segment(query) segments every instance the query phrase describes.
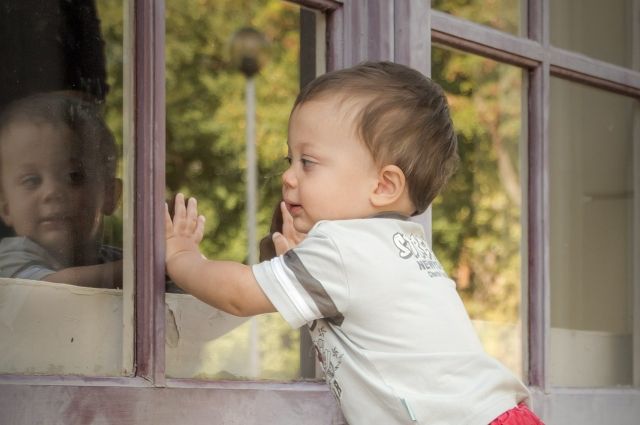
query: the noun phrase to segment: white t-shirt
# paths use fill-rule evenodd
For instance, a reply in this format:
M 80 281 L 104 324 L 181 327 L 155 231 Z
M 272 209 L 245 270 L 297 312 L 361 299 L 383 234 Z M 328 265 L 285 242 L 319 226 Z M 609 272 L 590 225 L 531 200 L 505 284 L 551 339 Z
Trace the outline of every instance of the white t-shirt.
M 498 416 L 528 397 L 528 390 L 510 371 L 485 353 L 455 288 L 426 242 L 420 225 L 394 214 L 364 219 L 318 222 L 300 245 L 281 256 L 253 266 L 254 275 L 267 296 L 288 323 L 295 328 L 308 324 L 329 385 L 340 404 L 345 417 L 351 425 L 372 424 L 487 425 Z
M 29 238 L 19 236 L 17 237 L 7 237 L 0 240 L 0 277 L 19 278 L 23 279 L 40 280 L 53 273 L 66 267 L 57 260 L 44 248 Z M 98 257 L 98 264 L 120 260 L 122 259 L 122 250 L 118 248 L 106 245 L 99 246 Z

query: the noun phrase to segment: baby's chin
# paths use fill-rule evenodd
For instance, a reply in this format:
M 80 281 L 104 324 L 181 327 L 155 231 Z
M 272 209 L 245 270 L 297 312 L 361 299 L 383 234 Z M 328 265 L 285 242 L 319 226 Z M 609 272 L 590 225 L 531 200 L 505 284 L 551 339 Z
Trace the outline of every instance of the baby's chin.
M 295 231 L 301 233 L 305 234 L 308 233 L 315 224 L 315 223 L 310 224 L 308 221 L 302 219 L 298 219 L 294 218 L 293 223 L 293 227 Z
M 38 240 L 35 241 L 41 246 L 61 264 L 66 267 L 76 265 L 78 258 L 85 256 L 88 248 L 85 244 L 78 243 L 70 234 L 60 234 L 55 237 L 49 237 Z

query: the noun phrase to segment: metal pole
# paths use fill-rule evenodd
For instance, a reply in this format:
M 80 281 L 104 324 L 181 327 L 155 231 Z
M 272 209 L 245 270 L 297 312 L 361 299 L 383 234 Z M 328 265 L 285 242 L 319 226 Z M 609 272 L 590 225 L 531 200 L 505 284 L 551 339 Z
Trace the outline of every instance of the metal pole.
M 247 208 L 248 250 L 248 260 L 249 264 L 256 264 L 258 260 L 257 241 L 257 161 L 255 137 L 256 132 L 255 127 L 255 82 L 253 77 L 246 77 L 246 144 L 247 166 L 246 174 L 247 194 L 246 204 Z
M 246 204 L 248 243 L 248 262 L 250 265 L 258 263 L 257 236 L 257 168 L 255 116 L 255 81 L 253 77 L 246 77 L 246 157 L 247 163 L 246 178 L 247 192 Z M 250 320 L 250 342 L 249 340 L 250 360 L 249 369 L 252 377 L 258 377 L 260 373 L 259 340 L 259 332 L 257 318 L 253 316 Z

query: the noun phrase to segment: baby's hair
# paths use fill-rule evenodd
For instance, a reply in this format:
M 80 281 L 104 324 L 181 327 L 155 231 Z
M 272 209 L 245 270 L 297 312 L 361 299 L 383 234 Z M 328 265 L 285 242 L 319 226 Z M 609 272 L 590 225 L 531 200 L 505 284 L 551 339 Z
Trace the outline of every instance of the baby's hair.
M 375 161 L 380 165 L 392 164 L 398 166 L 405 175 L 411 200 L 416 209 L 415 214 L 424 212 L 444 186 L 455 169 L 458 160 L 457 141 L 450 115 L 446 97 L 440 86 L 417 71 L 406 66 L 390 62 L 365 62 L 353 67 L 330 72 L 320 76 L 305 86 L 299 94 L 294 104 L 294 109 L 305 102 L 337 96 L 341 103 L 355 107 L 354 129 L 372 154 Z
M 40 93 L 16 100 L 7 106 L 0 115 L 0 136 L 11 125 L 18 122 L 39 123 L 46 123 L 54 125 L 64 125 L 70 129 L 74 137 L 74 143 L 81 151 L 93 149 L 97 149 L 98 159 L 96 166 L 102 171 L 105 178 L 115 178 L 117 158 L 115 139 L 103 120 L 101 112 L 97 105 L 78 96 L 60 92 L 52 92 L 50 93 Z

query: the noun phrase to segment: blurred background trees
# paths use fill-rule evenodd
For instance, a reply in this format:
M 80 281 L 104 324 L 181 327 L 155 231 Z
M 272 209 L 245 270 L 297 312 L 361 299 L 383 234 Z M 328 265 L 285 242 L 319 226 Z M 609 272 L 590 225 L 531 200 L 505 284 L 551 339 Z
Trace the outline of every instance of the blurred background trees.
M 456 281 L 472 318 L 495 321 L 516 322 L 518 318 L 520 299 L 521 200 L 522 196 L 520 155 L 521 121 L 521 95 L 522 75 L 519 69 L 477 56 L 436 48 L 433 51 L 433 78 L 444 86 L 447 92 L 458 137 L 460 161 L 459 167 L 446 188 L 433 204 L 433 245 L 444 266 Z
M 252 26 L 261 31 L 269 41 L 268 61 L 256 80 L 257 106 L 256 135 L 259 164 L 259 234 L 267 234 L 273 208 L 280 196 L 280 175 L 285 165 L 287 120 L 292 103 L 298 90 L 298 58 L 299 46 L 298 9 L 281 1 L 266 0 L 222 1 L 190 0 L 167 2 L 166 70 L 167 92 L 167 146 L 166 179 L 168 197 L 179 191 L 198 197 L 200 208 L 207 218 L 207 232 L 203 246 L 206 253 L 215 257 L 244 261 L 246 256 L 245 199 L 245 132 L 244 77 L 229 65 L 229 41 L 234 32 L 243 26 Z
M 460 161 L 458 169 L 443 192 L 433 203 L 433 246 L 445 269 L 456 282 L 458 290 L 488 352 L 498 358 L 517 374 L 522 374 L 521 294 L 523 289 L 523 260 L 527 245 L 522 232 L 524 220 L 522 201 L 526 183 L 526 150 L 525 111 L 522 105 L 523 73 L 521 69 L 478 56 L 439 47 L 435 44 L 432 48 L 432 76 L 446 91 L 458 137 Z M 432 8 L 509 33 L 518 34 L 522 31 L 520 2 L 509 0 L 432 0 Z

